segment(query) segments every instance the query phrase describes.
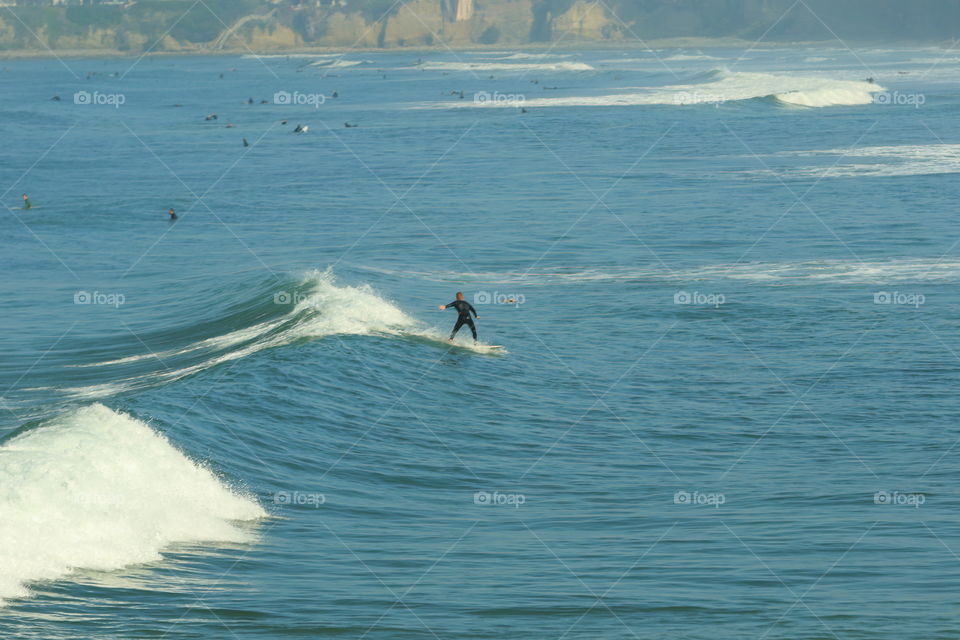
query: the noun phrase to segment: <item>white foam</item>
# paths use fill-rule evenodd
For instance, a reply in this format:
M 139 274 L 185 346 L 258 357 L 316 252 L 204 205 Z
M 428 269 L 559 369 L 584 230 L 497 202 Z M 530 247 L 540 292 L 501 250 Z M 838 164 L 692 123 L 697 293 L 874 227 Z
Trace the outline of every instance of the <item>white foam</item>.
M 160 560 L 163 549 L 175 543 L 223 542 L 250 543 L 252 535 L 238 528 L 234 522 L 255 520 L 268 515 L 256 502 L 233 491 L 206 468 L 189 459 L 145 423 L 97 404 L 71 412 L 8 441 L 0 449 L 0 580 L 0 601 L 27 596 L 30 582 L 62 579 L 81 569 L 107 571 Z
M 345 54 L 317 54 L 295 53 L 291 53 L 289 54 L 246 54 L 240 57 L 247 59 L 283 59 L 287 58 L 296 59 L 313 59 L 336 58 Z
M 775 98 L 781 102 L 788 104 L 807 107 L 849 106 L 869 104 L 873 102 L 873 91 L 878 91 L 875 84 L 867 83 L 861 83 L 870 85 L 871 89 L 866 89 L 862 87 L 832 87 L 817 89 L 794 91 L 776 94 Z
M 931 144 L 927 145 L 897 145 L 861 147 L 853 149 L 838 149 L 798 152 L 788 152 L 780 155 L 805 156 L 837 156 L 841 161 L 825 168 L 811 167 L 803 167 L 785 171 L 781 175 L 797 177 L 815 176 L 820 177 L 885 177 L 960 173 L 960 144 Z M 866 158 L 874 162 L 863 162 Z
M 591 66 L 581 62 L 564 61 L 535 63 L 485 62 L 463 62 L 427 61 L 417 66 L 418 69 L 443 71 L 457 71 L 480 72 L 498 71 L 513 72 L 560 71 L 590 71 L 595 69 Z
M 289 301 L 288 311 L 278 318 L 197 341 L 188 345 L 156 354 L 146 353 L 100 362 L 90 366 L 105 366 L 158 358 L 164 365 L 160 370 L 109 382 L 60 389 L 71 398 L 87 401 L 109 397 L 123 392 L 175 381 L 225 363 L 252 355 L 261 351 L 286 345 L 305 338 L 319 338 L 337 335 L 392 335 L 407 334 L 433 338 L 439 336 L 381 296 L 369 285 L 349 286 L 337 284 L 331 270 L 309 272 L 296 289 L 302 293 L 282 292 L 285 300 Z M 199 362 L 177 366 L 177 358 L 187 354 L 204 352 L 210 354 Z
M 873 94 L 884 91 L 883 87 L 865 81 L 777 74 L 717 70 L 711 73 L 709 82 L 640 89 L 636 92 L 600 95 L 526 99 L 524 105 L 530 107 L 590 106 L 684 105 L 709 104 L 764 98 L 772 98 L 786 104 L 813 107 L 870 104 L 873 100 Z M 515 106 L 507 102 L 487 101 L 482 103 L 437 103 L 429 106 L 433 108 Z
M 702 54 L 690 55 L 692 54 L 676 54 L 663 59 L 666 61 L 709 61 L 722 60 L 719 58 Z
M 726 279 L 789 284 L 803 284 L 826 281 L 848 284 L 880 284 L 894 282 L 960 282 L 960 261 L 951 259 L 923 258 L 919 259 L 896 259 L 881 261 L 829 260 L 793 262 L 751 262 L 711 265 L 670 270 L 661 265 L 581 268 L 540 268 L 529 271 L 464 273 L 458 272 L 395 272 L 387 269 L 367 268 L 381 273 L 409 277 L 417 277 L 428 281 L 466 283 L 474 285 L 559 286 L 581 283 L 614 282 L 637 280 L 672 282 L 689 282 Z
M 571 57 L 570 54 L 538 53 L 522 53 L 522 52 L 503 56 L 499 59 L 510 60 L 543 60 L 549 58 L 553 58 L 562 59 Z
M 370 64 L 372 61 L 345 60 L 341 59 L 336 59 L 334 60 L 321 60 L 310 64 L 310 66 L 316 66 L 330 69 L 335 68 L 348 68 L 364 64 Z

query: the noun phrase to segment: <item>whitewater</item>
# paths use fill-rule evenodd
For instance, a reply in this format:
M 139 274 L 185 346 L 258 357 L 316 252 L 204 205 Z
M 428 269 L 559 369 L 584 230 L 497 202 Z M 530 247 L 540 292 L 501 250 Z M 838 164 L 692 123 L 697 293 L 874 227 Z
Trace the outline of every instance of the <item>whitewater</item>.
M 473 51 L 417 50 L 7 61 L 0 96 L 0 179 L 5 185 L 0 297 L 0 637 L 46 640 L 141 638 L 565 638 L 840 638 L 880 640 L 947 637 L 954 626 L 958 514 L 957 475 L 960 273 L 952 180 L 957 172 L 960 60 L 946 48 L 755 47 L 513 49 L 501 44 Z M 460 292 L 476 308 L 479 345 L 466 330 L 447 342 L 457 315 L 444 306 Z M 120 108 L 73 102 L 77 91 L 126 96 Z M 328 96 L 322 104 L 277 103 L 279 93 Z

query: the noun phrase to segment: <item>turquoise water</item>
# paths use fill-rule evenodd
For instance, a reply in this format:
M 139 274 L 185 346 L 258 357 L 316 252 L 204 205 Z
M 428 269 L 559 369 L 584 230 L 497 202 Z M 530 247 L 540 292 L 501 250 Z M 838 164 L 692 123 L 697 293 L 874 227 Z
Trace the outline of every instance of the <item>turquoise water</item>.
M 960 60 L 939 50 L 809 50 L 614 51 L 350 53 L 339 57 L 208 57 L 6 62 L 0 75 L 0 184 L 5 185 L 0 292 L 0 636 L 26 638 L 957 638 L 958 514 L 958 240 L 955 221 Z M 436 309 L 459 290 L 477 307 L 481 347 L 444 341 L 455 317 Z M 26 192 L 35 208 L 18 209 Z

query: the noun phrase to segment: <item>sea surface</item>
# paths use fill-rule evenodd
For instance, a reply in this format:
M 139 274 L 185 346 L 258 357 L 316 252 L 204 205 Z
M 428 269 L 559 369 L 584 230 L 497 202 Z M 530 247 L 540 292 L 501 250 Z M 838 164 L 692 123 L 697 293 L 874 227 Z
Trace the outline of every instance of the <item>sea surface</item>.
M 960 292 L 960 226 L 958 220 L 960 53 L 934 48 L 845 48 L 814 48 L 440 51 L 5 61 L 0 66 L 0 476 L 0 637 L 31 639 L 698 639 L 960 639 Z M 480 345 L 466 331 L 446 342 L 456 312 L 437 310 L 460 290 L 477 309 Z

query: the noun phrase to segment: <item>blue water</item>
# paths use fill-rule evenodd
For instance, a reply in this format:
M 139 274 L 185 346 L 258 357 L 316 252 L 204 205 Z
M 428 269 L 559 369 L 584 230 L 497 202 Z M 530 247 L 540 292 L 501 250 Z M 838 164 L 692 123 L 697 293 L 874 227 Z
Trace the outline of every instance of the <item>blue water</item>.
M 553 51 L 540 59 L 493 52 L 347 53 L 354 66 L 313 65 L 338 58 L 169 57 L 5 62 L 0 77 L 0 183 L 5 187 L 0 290 L 0 637 L 67 638 L 956 638 L 960 541 L 957 383 L 960 379 L 956 210 L 960 59 L 936 50 L 759 50 L 749 51 Z M 481 348 L 463 330 L 454 346 L 443 340 L 455 317 L 436 309 L 459 290 L 477 307 Z M 273 104 L 278 91 L 325 96 L 320 106 Z M 79 90 L 123 104 L 74 104 Z M 512 95 L 500 106 L 476 105 L 475 94 Z M 699 91 L 712 97 L 681 106 L 669 95 Z M 608 95 L 642 95 L 619 104 L 590 103 Z

